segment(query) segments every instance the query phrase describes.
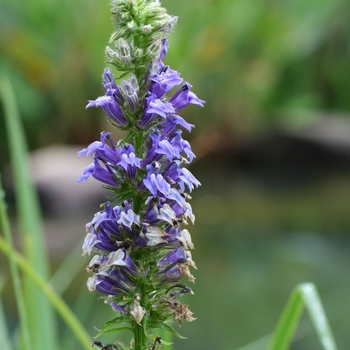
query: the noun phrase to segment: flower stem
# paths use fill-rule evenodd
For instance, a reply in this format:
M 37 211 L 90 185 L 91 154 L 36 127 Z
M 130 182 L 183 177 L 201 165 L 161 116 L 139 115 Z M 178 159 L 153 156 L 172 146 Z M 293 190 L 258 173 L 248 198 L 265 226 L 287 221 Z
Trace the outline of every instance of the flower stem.
M 143 324 L 144 319 L 141 324 L 142 325 L 140 325 L 135 322 L 134 330 L 135 350 L 145 350 L 146 346 L 146 336 L 143 325 Z
M 136 156 L 142 158 L 143 156 L 143 132 L 141 131 L 137 131 L 134 137 L 135 152 Z M 141 203 L 140 198 L 137 191 L 136 191 L 133 197 L 133 200 L 134 210 L 137 214 L 140 210 L 140 207 Z
M 142 131 L 138 131 L 135 136 L 134 141 L 135 139 L 135 153 L 137 157 L 143 157 L 143 148 L 142 150 L 143 142 L 143 133 Z

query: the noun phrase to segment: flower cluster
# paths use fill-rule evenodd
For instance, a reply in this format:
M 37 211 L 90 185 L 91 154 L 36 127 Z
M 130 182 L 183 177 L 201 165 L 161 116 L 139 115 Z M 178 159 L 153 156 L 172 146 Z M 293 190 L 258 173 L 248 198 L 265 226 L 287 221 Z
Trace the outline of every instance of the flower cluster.
M 86 284 L 91 292 L 97 291 L 106 295 L 105 301 L 120 314 L 114 322 L 128 322 L 134 333 L 134 349 L 146 349 L 148 328 L 169 328 L 164 322 L 175 318 L 178 322 L 195 320 L 187 306 L 180 303 L 176 297 L 185 293 L 192 293 L 192 289 L 180 282 L 183 277 L 194 283 L 189 267 L 196 267 L 189 250 L 194 247 L 188 230 L 182 228 L 190 221 L 194 223 L 195 218 L 189 203 L 190 192 L 201 184 L 184 165 L 190 164 L 195 156 L 188 141 L 182 139 L 182 130 L 190 131 L 193 127 L 178 114 L 179 110 L 190 104 L 203 106 L 204 102 L 191 91 L 191 85 L 183 81 L 180 74 L 163 63 L 168 49 L 168 42 L 164 35 L 170 32 L 178 18 L 168 15 L 157 0 L 114 0 L 112 7 L 116 30 L 110 38 L 114 48 L 108 47 L 106 51 L 109 62 L 125 78 L 118 86 L 111 69 L 106 68 L 103 74 L 104 95 L 88 102 L 87 107 L 101 107 L 112 125 L 126 132 L 126 137 L 116 143 L 109 132 L 102 132 L 100 141 L 95 141 L 77 155 L 93 155 L 93 162 L 85 170 L 78 182 L 84 181 L 91 176 L 100 181 L 111 192 L 108 200 L 95 215 L 92 221 L 86 225 L 87 234 L 83 247 L 83 254 L 97 253 L 86 268 L 93 273 Z M 173 88 L 175 93 L 168 97 Z

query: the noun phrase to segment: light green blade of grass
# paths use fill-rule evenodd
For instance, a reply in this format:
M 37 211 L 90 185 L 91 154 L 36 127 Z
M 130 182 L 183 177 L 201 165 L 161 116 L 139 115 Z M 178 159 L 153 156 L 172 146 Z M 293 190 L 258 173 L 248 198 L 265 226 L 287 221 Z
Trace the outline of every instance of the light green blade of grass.
M 302 296 L 304 303 L 310 317 L 312 323 L 320 341 L 324 350 L 337 350 L 337 348 L 332 332 L 316 287 L 311 283 L 307 283 L 299 286 L 300 292 Z
M 1 349 L 4 350 L 12 350 L 13 348 L 10 335 L 6 323 L 7 325 L 5 314 L 3 307 L 3 303 L 0 297 L 0 329 Z M 0 290 L 0 296 L 1 294 L 2 287 L 3 287 L 1 283 Z
M 70 328 L 72 332 L 77 338 L 84 349 L 91 350 L 91 340 L 90 336 L 85 329 L 81 324 L 74 313 L 70 309 L 64 301 L 55 291 L 49 283 L 40 275 L 23 255 L 16 251 L 13 255 L 15 261 L 18 266 L 35 284 L 42 293 L 51 303 L 55 308 L 58 313 L 67 324 Z M 0 236 L 0 250 L 7 255 L 11 254 L 10 253 L 10 248 L 7 242 Z M 52 350 L 50 347 L 48 349 Z
M 4 350 L 11 350 L 13 349 L 13 345 L 12 345 L 10 336 L 8 330 L 6 326 L 6 320 L 4 311 L 3 306 L 1 300 L 0 301 L 0 329 L 1 349 Z
M 10 269 L 18 311 L 19 315 L 20 323 L 20 332 L 22 337 L 23 347 L 24 350 L 31 350 L 32 346 L 27 312 L 22 288 L 22 284 L 18 268 L 15 262 L 15 258 L 14 256 L 15 252 L 12 239 L 9 220 L 7 214 L 5 199 L 5 194 L 2 189 L 1 178 L 0 179 L 0 216 L 1 230 L 7 242 L 9 248 L 8 251 L 8 257 Z M 0 323 L 5 328 L 5 321 Z M 1 333 L 5 332 L 5 329 L 1 329 Z M 2 335 L 0 339 L 4 339 Z
M 266 349 L 268 346 L 271 340 L 271 335 L 269 334 L 249 343 L 238 349 L 236 350 L 257 350 Z
M 58 294 L 62 295 L 68 288 L 79 273 L 81 273 L 86 265 L 86 259 L 80 258 L 77 262 L 77 258 L 80 254 L 81 256 L 83 240 L 77 244 L 60 265 L 50 279 L 50 283 L 55 289 Z M 73 313 L 79 318 L 80 322 L 87 320 L 93 306 L 93 299 L 88 298 L 87 288 L 84 285 L 77 294 L 76 301 L 72 308 Z M 69 328 L 65 328 L 62 334 L 61 349 L 75 349 L 77 344 L 77 339 L 70 336 L 71 331 Z
M 87 286 L 82 286 L 79 291 L 78 290 L 76 296 L 76 300 L 72 308 L 74 313 L 79 319 L 83 324 L 87 324 L 88 318 L 91 314 L 92 308 L 95 303 L 94 299 L 89 297 L 91 296 L 87 292 Z M 62 335 L 62 349 L 76 349 L 76 340 L 69 336 L 70 329 L 65 329 Z
M 60 265 L 50 279 L 50 283 L 55 287 L 56 292 L 62 295 L 70 285 L 79 273 L 80 274 L 84 269 L 84 265 L 86 266 L 87 263 L 85 259 L 82 258 L 77 260 L 77 256 L 81 255 L 82 249 L 83 240 L 77 244 Z
M 269 350 L 284 350 L 289 348 L 291 342 L 299 321 L 304 307 L 303 301 L 299 291 L 299 287 L 296 287 L 293 291 L 284 309 L 276 327 L 273 336 Z
M 23 127 L 21 124 L 16 102 L 11 83 L 7 77 L 0 75 L 0 96 L 3 101 L 5 121 L 15 185 L 17 212 L 20 226 L 21 242 L 26 256 L 30 263 L 41 276 L 47 278 L 49 274 L 49 261 L 47 256 L 38 199 L 29 175 L 29 168 L 27 162 L 27 150 Z M 25 275 L 23 278 L 24 286 L 24 295 L 33 346 L 36 350 L 58 350 L 58 342 L 57 329 L 55 315 L 49 302 L 44 298 L 39 290 Z
M 269 347 L 269 350 L 285 350 L 289 349 L 294 334 L 299 322 L 304 306 L 308 311 L 309 315 L 322 346 L 322 350 L 337 350 L 337 349 L 328 321 L 316 288 L 312 283 L 305 283 L 297 286 L 294 290 L 284 309 L 273 334 L 272 340 Z

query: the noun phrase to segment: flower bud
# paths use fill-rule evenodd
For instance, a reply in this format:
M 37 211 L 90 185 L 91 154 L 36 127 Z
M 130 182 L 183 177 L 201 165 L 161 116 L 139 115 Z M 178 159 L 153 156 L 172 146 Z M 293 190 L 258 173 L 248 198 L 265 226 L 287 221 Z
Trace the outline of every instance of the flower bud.
M 115 42 L 115 47 L 117 52 L 118 52 L 120 59 L 125 65 L 126 67 L 130 67 L 132 64 L 131 49 L 128 42 L 125 40 L 121 38 Z
M 130 74 L 129 78 L 122 83 L 122 91 L 129 104 L 130 108 L 132 112 L 136 110 L 137 109 L 139 100 L 138 97 L 139 88 L 137 80 L 135 76 L 136 75 Z

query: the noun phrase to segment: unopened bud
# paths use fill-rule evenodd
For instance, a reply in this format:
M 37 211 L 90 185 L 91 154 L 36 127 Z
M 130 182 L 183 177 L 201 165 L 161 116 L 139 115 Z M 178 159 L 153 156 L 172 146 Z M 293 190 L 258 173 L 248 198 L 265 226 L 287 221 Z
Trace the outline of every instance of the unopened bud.
M 121 38 L 115 42 L 115 47 L 121 61 L 128 67 L 130 67 L 131 63 L 132 63 L 131 50 L 128 42 L 125 40 Z

